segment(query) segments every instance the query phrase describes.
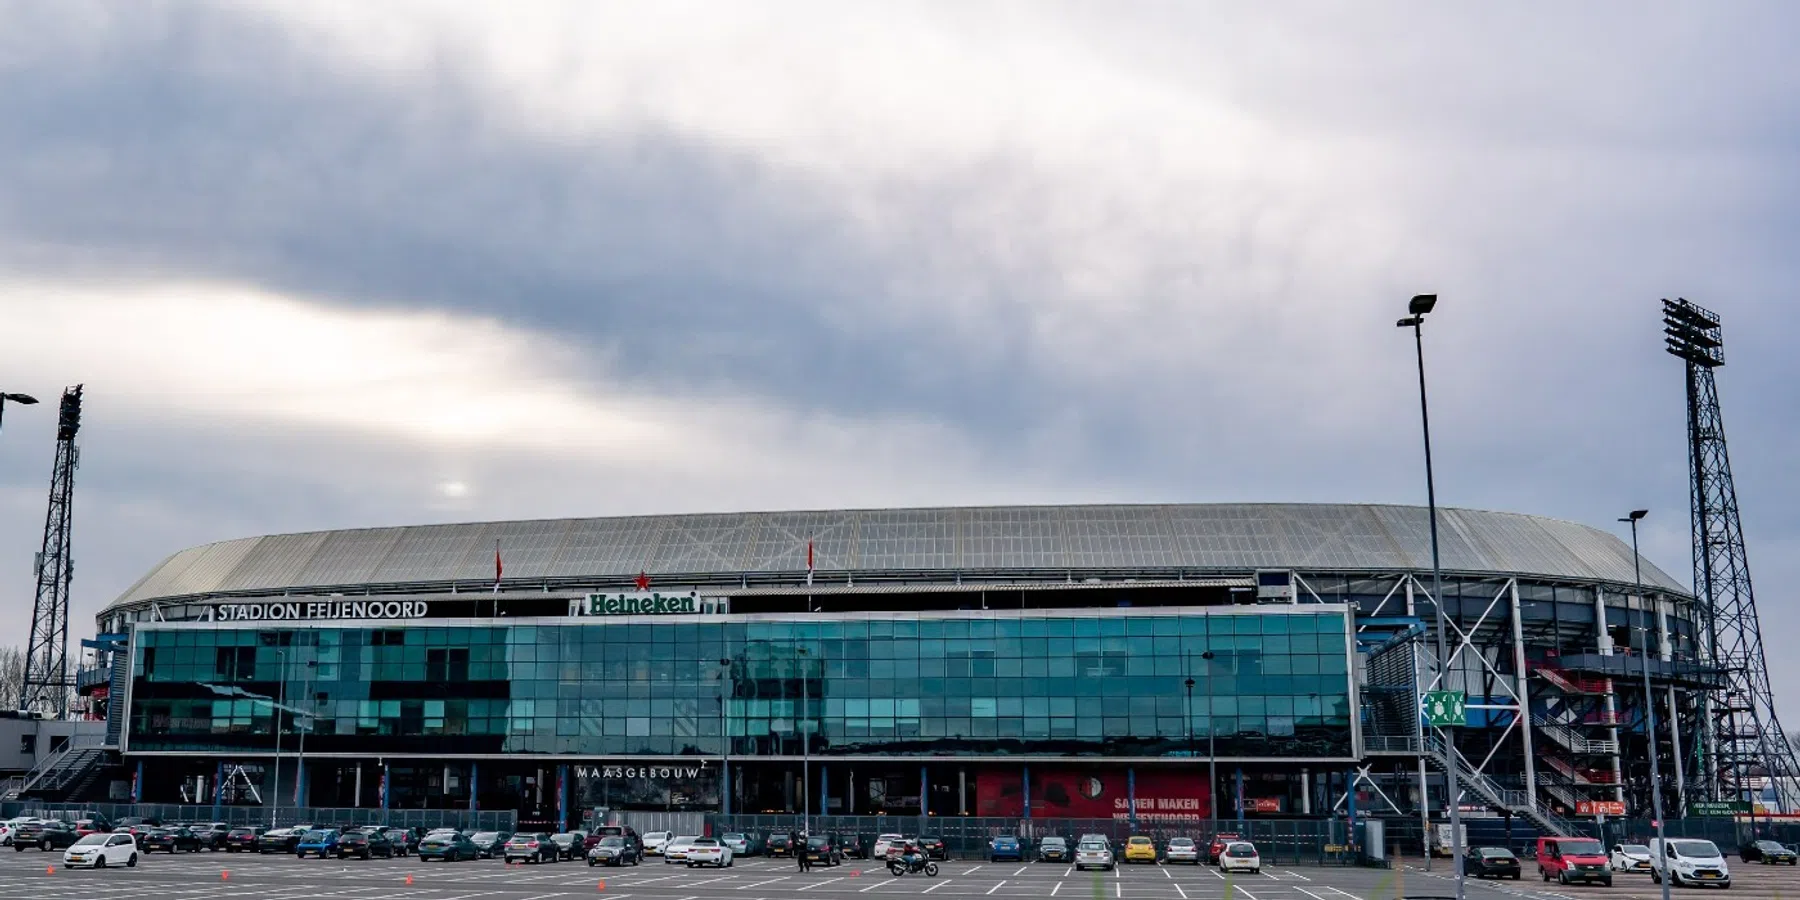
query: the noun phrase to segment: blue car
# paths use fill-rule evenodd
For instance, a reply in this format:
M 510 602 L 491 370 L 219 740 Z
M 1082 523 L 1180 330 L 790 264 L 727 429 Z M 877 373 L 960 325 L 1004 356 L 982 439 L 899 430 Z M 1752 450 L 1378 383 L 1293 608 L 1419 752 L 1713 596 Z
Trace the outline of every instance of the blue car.
M 990 840 L 988 859 L 991 863 L 1003 860 L 1024 861 L 1024 853 L 1021 840 L 1014 836 L 996 836 Z
M 298 858 L 304 858 L 310 854 L 316 854 L 321 860 L 335 853 L 339 843 L 340 833 L 338 829 L 315 829 L 307 832 L 296 845 L 295 851 Z

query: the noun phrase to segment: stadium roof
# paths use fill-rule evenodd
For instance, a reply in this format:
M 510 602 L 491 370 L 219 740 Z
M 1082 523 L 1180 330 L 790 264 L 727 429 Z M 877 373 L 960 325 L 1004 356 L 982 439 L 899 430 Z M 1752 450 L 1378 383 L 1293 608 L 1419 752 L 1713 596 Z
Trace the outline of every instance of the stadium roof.
M 329 589 L 492 583 L 497 542 L 509 585 L 568 579 L 628 579 L 643 571 L 654 577 L 805 572 L 810 539 L 819 572 L 965 572 L 970 573 L 1087 572 L 1220 574 L 1265 568 L 1344 572 L 1385 572 L 1430 569 L 1428 516 L 1424 507 L 1308 504 L 1211 504 L 991 507 L 772 512 L 543 520 L 358 529 L 245 538 L 196 547 L 169 556 L 111 605 L 210 595 L 323 591 Z M 1560 520 L 1508 513 L 1449 509 L 1439 510 L 1445 571 L 1535 576 L 1560 581 L 1632 583 L 1632 548 L 1608 532 Z M 1644 583 L 1686 596 L 1691 591 L 1646 561 Z

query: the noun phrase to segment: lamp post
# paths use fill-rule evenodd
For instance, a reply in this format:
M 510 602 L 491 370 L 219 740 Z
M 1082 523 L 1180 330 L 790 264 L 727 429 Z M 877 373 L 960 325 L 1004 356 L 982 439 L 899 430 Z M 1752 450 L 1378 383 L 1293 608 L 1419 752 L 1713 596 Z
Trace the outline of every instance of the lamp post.
M 1650 790 L 1658 850 L 1664 854 L 1664 864 L 1666 865 L 1667 844 L 1664 838 L 1664 812 L 1662 803 L 1658 754 L 1656 746 L 1656 722 L 1649 663 L 1651 649 L 1650 630 L 1647 622 L 1641 630 L 1643 634 L 1642 668 L 1646 718 L 1646 738 L 1650 767 Z M 1643 596 L 1638 536 L 1638 522 L 1647 515 L 1648 510 L 1634 510 L 1618 521 L 1631 525 L 1634 571 L 1634 583 L 1641 608 Z M 1664 876 L 1661 880 L 1663 900 L 1670 900 L 1670 879 Z
M 732 659 L 722 657 L 719 661 L 721 686 L 720 699 L 721 759 L 720 800 L 722 813 L 726 816 L 731 816 L 731 787 L 729 766 L 731 745 L 730 722 L 728 706 L 731 699 L 727 681 L 731 676 Z
M 1409 301 L 1408 317 L 1398 320 L 1395 326 L 1414 330 L 1427 486 L 1433 581 L 1432 598 L 1435 611 L 1436 645 L 1441 678 L 1447 689 L 1450 661 L 1446 632 L 1437 508 L 1435 501 L 1435 484 L 1429 425 L 1429 415 L 1422 341 L 1422 323 L 1435 307 L 1437 294 L 1420 294 Z M 1465 900 L 1465 871 L 1460 816 L 1460 795 L 1457 752 L 1450 730 L 1444 729 L 1443 741 L 1446 752 L 1447 797 L 1451 830 L 1451 846 L 1454 863 L 1456 900 Z
M 1202 651 L 1200 658 L 1208 663 L 1207 670 L 1206 692 L 1208 713 L 1208 779 L 1209 814 L 1215 825 L 1218 819 L 1216 758 L 1216 722 L 1213 715 L 1214 682 L 1211 662 L 1215 657 L 1215 653 L 1210 650 Z
M 7 393 L 0 393 L 0 418 L 3 418 L 3 414 L 5 402 L 9 400 L 20 405 L 33 405 L 39 402 L 36 398 L 30 395 L 19 393 L 5 392 Z
M 807 647 L 797 647 L 796 652 L 801 662 L 802 701 L 797 722 L 803 746 L 803 834 L 810 835 L 810 739 L 805 726 L 810 713 L 809 688 L 808 684 L 809 676 L 807 665 L 811 655 Z M 799 852 L 805 852 L 805 848 L 801 847 Z
M 275 744 L 274 769 L 271 790 L 270 829 L 277 827 L 280 788 L 279 779 L 281 764 L 281 745 L 282 727 L 281 712 L 285 705 L 285 689 L 287 661 L 285 650 L 278 648 L 274 651 L 280 660 L 280 668 L 278 676 L 278 698 L 271 708 Z
M 313 690 L 314 678 L 318 664 L 316 660 L 308 660 L 305 665 L 308 670 L 305 708 L 309 711 L 296 721 L 297 728 L 303 721 L 304 727 L 300 728 L 297 763 L 296 767 L 295 806 L 296 810 L 305 805 L 303 792 L 306 788 L 304 765 L 305 737 L 312 728 L 315 719 L 313 713 L 316 707 Z

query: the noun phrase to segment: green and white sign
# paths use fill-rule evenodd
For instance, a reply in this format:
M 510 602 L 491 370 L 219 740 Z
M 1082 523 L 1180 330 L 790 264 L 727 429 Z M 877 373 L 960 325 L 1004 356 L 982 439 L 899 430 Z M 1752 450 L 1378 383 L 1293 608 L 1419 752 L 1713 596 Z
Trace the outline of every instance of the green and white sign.
M 1466 724 L 1466 693 L 1459 691 L 1429 691 L 1422 696 L 1422 709 L 1428 726 L 1436 728 L 1461 727 Z
M 1699 816 L 1730 816 L 1751 813 L 1751 804 L 1746 801 L 1694 801 L 1689 803 L 1688 808 L 1689 814 Z
M 683 594 L 666 594 L 658 592 L 596 593 L 570 602 L 570 614 L 576 616 L 679 615 L 701 613 L 701 598 L 696 591 Z

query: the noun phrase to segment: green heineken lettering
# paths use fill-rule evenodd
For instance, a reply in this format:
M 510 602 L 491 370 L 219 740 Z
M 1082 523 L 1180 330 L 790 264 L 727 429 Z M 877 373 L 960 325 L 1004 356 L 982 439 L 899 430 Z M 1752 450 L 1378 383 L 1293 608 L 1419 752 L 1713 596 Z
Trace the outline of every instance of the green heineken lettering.
M 690 593 L 685 595 L 643 594 L 590 594 L 584 603 L 570 603 L 571 614 L 591 616 L 695 614 L 700 610 L 697 593 Z

